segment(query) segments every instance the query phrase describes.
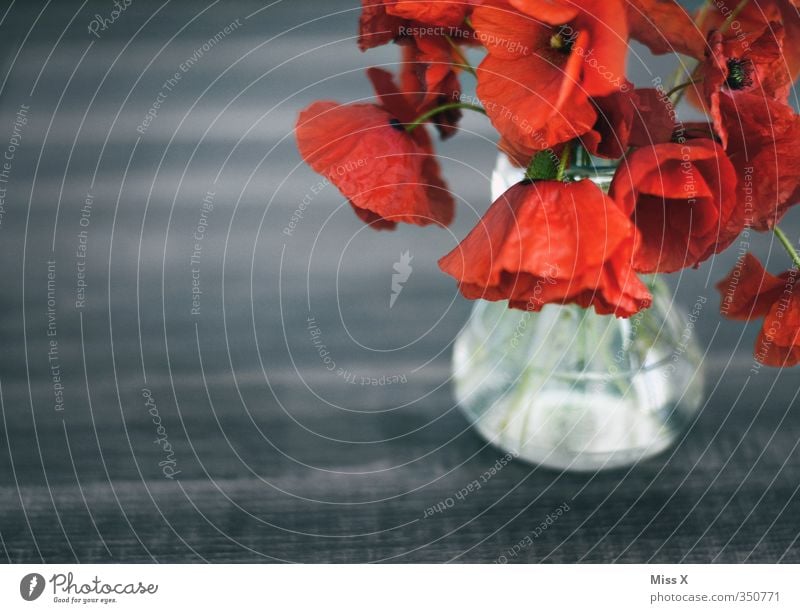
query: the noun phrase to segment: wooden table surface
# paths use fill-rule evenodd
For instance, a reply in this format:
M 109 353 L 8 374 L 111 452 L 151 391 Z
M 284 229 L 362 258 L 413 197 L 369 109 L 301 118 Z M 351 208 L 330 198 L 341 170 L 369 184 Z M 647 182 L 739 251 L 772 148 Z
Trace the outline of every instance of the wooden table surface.
M 466 117 L 461 135 L 440 147 L 448 180 L 460 203 L 452 230 L 407 228 L 384 234 L 365 229 L 336 191 L 300 163 L 290 132 L 298 110 L 317 97 L 353 101 L 371 95 L 362 68 L 396 61 L 393 48 L 359 54 L 354 41 L 357 2 L 332 2 L 135 2 L 96 35 L 88 31 L 97 14 L 107 19 L 111 3 L 25 1 L 1 9 L 0 151 L 16 142 L 0 226 L 0 559 L 10 562 L 286 561 L 291 562 L 680 562 L 800 561 L 798 370 L 750 372 L 752 341 L 758 328 L 720 320 L 713 283 L 730 268 L 736 250 L 670 279 L 680 303 L 690 306 L 699 295 L 709 299 L 696 328 L 706 353 L 708 399 L 696 423 L 677 447 L 632 469 L 568 475 L 514 461 L 469 495 L 455 496 L 504 455 L 475 435 L 453 401 L 450 379 L 451 344 L 471 309 L 435 265 L 488 206 L 488 179 L 495 153 L 491 129 L 482 117 Z M 392 264 L 408 250 L 414 271 L 390 309 Z M 787 265 L 779 248 L 766 235 L 750 241 L 774 272 Z M 648 68 L 668 75 L 668 60 L 648 60 Z M 541 533 L 535 529 L 560 507 L 566 510 Z M 794 214 L 786 227 L 794 239 L 800 227 Z

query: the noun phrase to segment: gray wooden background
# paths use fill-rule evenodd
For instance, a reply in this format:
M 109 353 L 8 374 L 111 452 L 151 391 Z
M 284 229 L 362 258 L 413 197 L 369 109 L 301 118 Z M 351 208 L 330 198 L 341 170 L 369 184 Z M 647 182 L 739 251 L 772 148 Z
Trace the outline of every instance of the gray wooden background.
M 728 271 L 735 252 L 669 279 L 687 308 L 700 295 L 709 299 L 697 325 L 709 375 L 708 403 L 679 447 L 629 470 L 595 474 L 563 474 L 515 462 L 447 510 L 426 517 L 426 510 L 455 496 L 503 455 L 476 437 L 454 404 L 448 375 L 452 340 L 469 317 L 470 306 L 435 265 L 488 206 L 488 176 L 495 154 L 491 128 L 482 117 L 466 117 L 463 133 L 440 148 L 448 181 L 460 202 L 452 230 L 405 228 L 381 234 L 364 228 L 339 195 L 299 162 L 290 133 L 298 110 L 316 98 L 355 100 L 371 96 L 362 68 L 397 61 L 393 48 L 359 54 L 355 42 L 356 1 L 205 2 L 136 0 L 102 31 L 95 26 L 112 12 L 112 2 L 0 2 L 0 156 L 14 144 L 0 227 L 0 559 L 8 562 L 137 561 L 444 562 L 448 561 L 679 562 L 800 561 L 798 370 L 750 372 L 752 341 L 758 328 L 719 320 L 713 282 Z M 393 308 L 389 308 L 392 265 L 405 250 L 413 256 L 413 272 Z M 639 80 L 669 74 L 671 62 L 642 55 L 630 67 Z M 786 267 L 786 259 L 768 235 L 751 241 L 775 273 Z M 541 535 L 526 541 L 536 527 L 565 502 L 569 509 Z M 150 124 L 137 132 L 155 101 L 161 104 Z M 785 226 L 794 240 L 800 233 L 796 214 Z M 295 209 L 304 217 L 287 231 Z M 181 70 L 181 79 L 165 89 L 165 82 Z

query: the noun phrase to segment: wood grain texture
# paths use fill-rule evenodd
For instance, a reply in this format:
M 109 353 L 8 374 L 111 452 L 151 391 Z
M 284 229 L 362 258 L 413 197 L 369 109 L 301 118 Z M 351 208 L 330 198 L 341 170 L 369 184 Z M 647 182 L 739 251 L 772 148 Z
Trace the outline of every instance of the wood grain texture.
M 292 1 L 246 18 L 264 4 L 244 2 L 151 4 L 137 3 L 98 40 L 87 33 L 85 24 L 106 4 L 88 3 L 53 47 L 80 4 L 52 3 L 31 30 L 43 2 L 16 3 L 1 26 L 5 83 L 0 100 L 0 151 L 20 103 L 31 107 L 0 227 L 0 392 L 0 558 L 8 562 L 493 562 L 504 557 L 513 562 L 800 562 L 798 371 L 750 373 L 753 328 L 719 320 L 712 283 L 729 269 L 735 252 L 671 278 L 679 303 L 691 305 L 699 294 L 709 299 L 696 328 L 707 351 L 708 402 L 678 447 L 633 468 L 597 474 L 562 474 L 514 461 L 463 500 L 454 497 L 503 455 L 478 438 L 454 404 L 449 378 L 452 341 L 469 316 L 469 307 L 434 264 L 488 207 L 487 180 L 495 150 L 485 119 L 468 117 L 461 136 L 441 146 L 447 178 L 461 200 L 452 233 L 429 228 L 377 233 L 365 230 L 332 187 L 314 191 L 319 178 L 300 163 L 290 137 L 296 111 L 315 97 L 353 100 L 370 94 L 361 68 L 397 60 L 389 48 L 360 55 L 353 41 L 356 2 L 325 2 L 325 19 L 319 2 Z M 244 25 L 188 71 L 144 135 L 135 131 L 168 76 L 219 29 L 240 17 Z M 55 412 L 48 334 L 48 261 L 55 261 L 55 312 L 65 409 Z M 200 259 L 201 313 L 192 315 L 192 256 L 203 197 L 215 192 Z M 76 250 L 87 193 L 92 200 L 88 237 L 86 305 L 76 307 Z M 396 304 L 389 309 L 392 264 L 404 250 L 412 252 L 414 271 Z M 561 504 L 569 510 L 515 555 L 509 553 Z M 766 236 L 751 245 L 776 270 L 785 264 Z M 172 454 L 164 449 L 142 390 L 152 396 Z M 308 193 L 314 195 L 294 232 L 283 232 L 291 216 Z M 310 317 L 320 331 L 333 371 L 308 332 Z M 426 517 L 426 510 L 451 498 L 452 507 Z M 365 384 L 383 376 L 402 380 L 392 385 Z M 787 230 L 797 237 L 796 215 L 789 217 Z M 163 461 L 180 473 L 166 479 Z

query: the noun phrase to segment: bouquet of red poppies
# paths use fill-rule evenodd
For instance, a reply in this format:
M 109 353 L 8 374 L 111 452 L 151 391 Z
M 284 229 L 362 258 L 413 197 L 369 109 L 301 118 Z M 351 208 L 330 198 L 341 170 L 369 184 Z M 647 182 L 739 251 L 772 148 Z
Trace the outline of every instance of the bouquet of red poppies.
M 722 314 L 735 319 L 764 318 L 754 354 L 761 363 L 780 366 L 800 363 L 800 287 L 795 285 L 800 256 L 777 224 L 790 206 L 800 201 L 800 119 L 788 101 L 800 66 L 800 17 L 798 0 L 710 0 L 693 15 L 673 0 L 362 0 L 358 45 L 364 50 L 394 42 L 402 53 L 398 76 L 378 67 L 366 71 L 375 91 L 375 102 L 350 104 L 319 100 L 301 112 L 296 127 L 298 146 L 307 163 L 337 186 L 363 221 L 376 229 L 393 229 L 398 223 L 448 225 L 454 217 L 455 201 L 441 174 L 430 129 L 444 139 L 455 136 L 463 112 L 483 112 L 499 134 L 498 147 L 526 176 L 495 201 L 460 245 L 440 260 L 442 270 L 455 278 L 462 293 L 469 299 L 507 300 L 511 307 L 537 312 L 545 304 L 573 304 L 626 318 L 651 305 L 651 295 L 638 274 L 672 272 L 695 266 L 736 243 L 740 252 L 735 268 L 719 285 Z M 631 39 L 657 54 L 676 53 L 680 64 L 677 77 L 655 75 L 641 88 L 625 78 Z M 772 276 L 748 250 L 750 231 L 773 231 L 790 256 L 789 270 Z M 683 100 L 703 112 L 703 120 L 681 122 L 675 108 Z M 617 168 L 608 189 L 602 187 L 591 173 L 599 164 Z M 475 97 L 462 92 L 461 79 L 466 75 L 476 80 Z M 482 50 L 480 65 L 473 67 L 467 58 Z

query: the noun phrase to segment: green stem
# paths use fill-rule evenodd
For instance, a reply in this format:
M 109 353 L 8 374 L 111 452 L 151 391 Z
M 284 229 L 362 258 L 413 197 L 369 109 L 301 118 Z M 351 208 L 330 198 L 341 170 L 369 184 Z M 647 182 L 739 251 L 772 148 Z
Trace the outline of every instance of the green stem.
M 465 103 L 456 102 L 452 103 L 447 103 L 436 107 L 422 114 L 404 127 L 407 132 L 411 132 L 427 120 L 436 115 L 447 110 L 458 109 L 465 109 L 475 111 L 486 115 L 486 111 L 481 107 L 476 105 Z
M 460 63 L 456 65 L 465 70 L 473 76 L 477 78 L 477 74 L 473 66 L 471 65 L 459 46 L 449 35 L 445 35 L 445 39 L 451 47 L 454 54 Z
M 686 90 L 685 88 L 679 88 L 675 99 L 673 102 L 673 106 L 677 107 L 681 100 Z M 700 64 L 696 65 L 691 74 L 692 78 L 696 73 L 698 68 Z
M 677 85 L 670 90 L 666 93 L 666 97 L 670 97 L 674 94 L 692 85 L 695 85 L 703 82 L 703 77 L 698 79 L 693 79 Z
M 773 231 L 781 243 L 784 248 L 790 256 L 796 268 L 800 268 L 800 257 L 791 242 L 781 228 L 776 225 L 773 229 Z

